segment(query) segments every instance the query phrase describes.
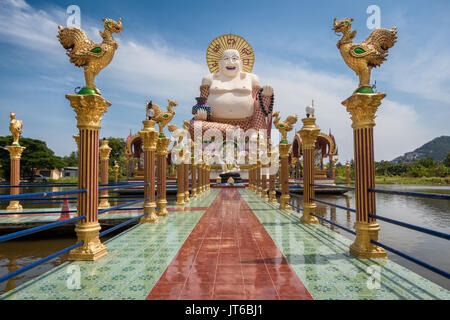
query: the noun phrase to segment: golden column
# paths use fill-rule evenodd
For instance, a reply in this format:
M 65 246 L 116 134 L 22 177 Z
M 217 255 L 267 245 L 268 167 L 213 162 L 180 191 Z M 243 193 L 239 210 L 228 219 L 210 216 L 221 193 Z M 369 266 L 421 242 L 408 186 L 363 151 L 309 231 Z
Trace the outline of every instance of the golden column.
M 289 204 L 290 197 L 289 192 L 289 164 L 288 162 L 289 152 L 291 145 L 286 140 L 280 141 L 279 147 L 281 162 L 281 169 L 279 174 L 280 180 L 281 190 L 282 194 L 280 198 L 280 209 L 284 210 L 291 209 L 291 207 Z
M 268 193 L 267 195 L 268 190 L 267 185 L 267 175 L 268 167 L 267 165 L 263 165 L 261 171 L 262 169 L 261 184 L 261 196 L 263 199 L 267 199 L 268 197 Z
M 191 156 L 190 157 L 190 152 L 187 152 L 184 158 L 185 158 L 185 163 L 183 164 L 184 168 L 184 202 L 186 203 L 190 202 L 189 185 L 189 164 Z
M 261 161 L 259 156 L 257 161 L 256 168 L 256 191 L 257 195 L 261 196 L 262 192 L 261 174 Z
M 184 188 L 185 184 L 184 182 L 185 176 L 184 172 L 185 166 L 183 162 L 184 157 L 183 156 L 183 150 L 180 150 L 179 155 L 177 169 L 177 200 L 176 205 L 179 206 L 184 206 L 185 203 L 184 198 L 185 200 L 185 195 Z
M 210 190 L 211 180 L 211 166 L 209 165 L 207 165 L 206 170 L 207 170 L 207 174 L 206 189 L 208 191 Z
M 206 163 L 203 161 L 201 164 L 201 192 L 204 193 L 206 192 Z
M 139 133 L 143 143 L 144 159 L 144 183 L 146 184 L 144 188 L 144 197 L 149 200 L 144 201 L 144 211 L 147 215 L 140 219 L 140 223 L 154 223 L 158 222 L 158 217 L 156 214 L 155 183 L 155 164 L 156 152 L 158 137 L 158 133 L 153 126 L 157 123 L 152 120 L 144 120 L 143 123 L 144 127 Z
M 10 183 L 12 186 L 16 186 L 20 185 L 20 161 L 23 151 L 27 148 L 19 146 L 6 146 L 9 152 L 10 158 Z M 10 201 L 6 211 L 19 211 L 23 209 L 18 200 L 13 200 L 15 201 Z M 19 194 L 20 188 L 13 187 L 9 189 L 11 195 L 15 195 Z
M 314 151 L 317 137 L 321 130 L 316 126 L 314 112 L 307 109 L 307 118 L 302 119 L 303 125 L 302 129 L 299 131 L 302 141 L 303 167 L 303 214 L 301 218 L 301 222 L 307 224 L 315 224 L 320 223 L 316 217 L 310 215 L 316 208 L 315 202 L 310 199 L 315 197 L 314 180 L 315 173 L 314 168 Z
M 269 175 L 269 200 L 267 200 L 271 203 L 278 203 L 276 196 L 276 187 L 275 183 L 276 179 L 276 172 L 273 172 L 275 173 Z M 268 145 L 269 151 L 268 150 L 269 156 L 272 162 L 272 147 L 270 141 L 268 141 Z M 273 165 L 271 164 L 270 164 L 271 166 Z
M 158 198 L 156 202 L 158 210 L 158 216 L 167 216 L 168 212 L 166 206 L 167 206 L 166 193 L 167 180 L 166 179 L 167 163 L 168 147 L 170 143 L 170 139 L 165 137 L 165 135 L 160 135 L 158 139 L 157 146 L 157 160 L 158 164 L 157 169 L 158 183 L 157 192 Z
M 120 167 L 118 163 L 116 162 L 118 161 L 115 161 L 114 166 L 114 181 L 116 185 L 118 183 L 119 167 Z
M 109 166 L 109 160 L 110 154 L 112 149 L 111 149 L 108 144 L 109 140 L 104 139 L 100 141 L 101 145 L 99 149 L 101 169 L 101 174 L 100 172 L 101 180 L 101 184 L 105 184 L 104 185 L 108 184 L 109 180 L 109 176 L 108 172 Z M 103 209 L 110 208 L 110 204 L 107 198 L 103 198 L 101 199 L 100 200 L 99 209 Z M 102 190 L 100 194 L 101 194 L 102 197 L 108 197 L 109 192 L 107 191 L 109 190 Z
M 350 175 L 350 165 L 347 161 L 345 168 L 346 166 L 346 186 L 350 186 L 350 180 L 351 182 Z
M 101 243 L 99 237 L 99 232 L 101 228 L 98 222 L 98 170 L 99 148 L 99 131 L 102 118 L 101 117 L 107 110 L 111 103 L 99 95 L 93 94 L 81 95 L 83 94 L 69 94 L 65 96 L 70 102 L 70 104 L 76 113 L 77 125 L 79 132 L 79 166 L 78 189 L 86 189 L 87 191 L 79 195 L 79 200 L 77 211 L 77 216 L 85 216 L 87 217 L 78 223 L 75 229 L 79 242 L 84 241 L 83 245 L 70 251 L 69 256 L 69 260 L 85 261 L 93 261 L 107 254 L 106 246 Z
M 378 233 L 381 227 L 376 223 L 376 219 L 369 217 L 370 214 L 376 215 L 376 204 L 375 193 L 367 191 L 370 188 L 375 188 L 375 174 L 373 132 L 374 131 L 376 112 L 386 94 L 384 93 L 374 93 L 370 94 L 360 93 L 355 93 L 342 103 L 351 115 L 354 138 L 355 180 L 356 210 L 356 222 L 354 227 L 356 231 L 356 238 L 354 242 L 350 247 L 350 252 L 354 255 L 361 258 L 386 258 L 386 250 L 371 243 L 372 240 L 378 241 Z
M 13 139 L 12 146 L 5 147 L 8 149 L 10 157 L 10 186 L 16 186 L 20 185 L 20 162 L 21 156 L 23 152 L 26 148 L 20 146 L 19 141 L 20 135 L 22 132 L 23 124 L 21 120 L 17 120 L 15 114 L 11 112 L 10 115 L 10 124 L 9 129 L 12 135 Z M 19 201 L 15 200 L 16 201 L 10 201 L 9 205 L 7 208 L 8 211 L 19 211 L 23 209 Z M 15 195 L 19 194 L 20 189 L 13 187 L 9 189 L 11 195 Z
M 195 154 L 194 145 L 192 142 L 191 147 L 191 185 L 192 183 L 191 190 L 191 197 L 193 198 L 197 196 L 197 172 L 198 170 L 197 165 L 195 162 Z

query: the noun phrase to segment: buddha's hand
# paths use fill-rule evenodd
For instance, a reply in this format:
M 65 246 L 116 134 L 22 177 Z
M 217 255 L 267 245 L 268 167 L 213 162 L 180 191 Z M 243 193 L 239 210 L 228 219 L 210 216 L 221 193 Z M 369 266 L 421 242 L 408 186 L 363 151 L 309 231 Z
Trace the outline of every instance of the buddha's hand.
M 273 89 L 270 85 L 267 85 L 263 86 L 263 88 L 262 95 L 268 97 L 272 96 L 274 93 Z
M 207 118 L 207 114 L 206 110 L 202 109 L 199 109 L 194 116 L 194 119 L 197 120 L 201 120 L 205 121 Z

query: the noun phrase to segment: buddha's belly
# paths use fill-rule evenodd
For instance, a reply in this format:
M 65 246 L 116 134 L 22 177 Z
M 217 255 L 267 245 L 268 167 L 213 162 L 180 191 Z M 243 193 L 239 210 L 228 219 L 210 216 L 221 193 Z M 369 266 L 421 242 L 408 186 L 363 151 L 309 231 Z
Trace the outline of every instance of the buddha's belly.
M 253 115 L 254 107 L 254 101 L 251 94 L 243 93 L 229 92 L 224 93 L 210 93 L 207 103 L 211 108 L 211 115 L 213 118 L 232 119 L 239 119 L 251 117 Z

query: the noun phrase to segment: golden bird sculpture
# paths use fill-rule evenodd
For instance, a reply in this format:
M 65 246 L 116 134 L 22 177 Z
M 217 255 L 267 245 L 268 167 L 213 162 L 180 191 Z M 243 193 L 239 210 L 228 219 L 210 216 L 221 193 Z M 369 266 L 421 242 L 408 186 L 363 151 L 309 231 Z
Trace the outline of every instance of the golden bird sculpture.
M 15 146 L 20 146 L 19 141 L 20 136 L 22 133 L 23 124 L 21 120 L 17 120 L 16 117 L 15 113 L 10 112 L 10 124 L 9 129 L 13 137 L 13 141 L 12 145 Z
M 342 33 L 342 38 L 337 42 L 337 46 L 345 62 L 359 77 L 359 87 L 354 91 L 361 93 L 374 93 L 370 84 L 371 72 L 372 68 L 379 67 L 383 62 L 387 60 L 388 50 L 393 47 L 397 40 L 397 28 L 389 29 L 379 28 L 372 31 L 368 38 L 359 44 L 352 42 L 357 32 L 356 30 L 352 31 L 351 28 L 354 19 L 350 18 L 342 19 L 339 23 L 335 17 L 332 30 L 338 33 Z
M 293 116 L 289 116 L 282 122 L 280 122 L 280 119 L 279 112 L 275 112 L 274 114 L 273 112 L 273 117 L 274 121 L 273 122 L 275 127 L 278 129 L 282 136 L 282 141 L 287 141 L 287 133 L 293 129 L 293 125 L 297 122 L 297 115 Z
M 167 112 L 163 112 L 161 108 L 156 104 L 151 102 L 151 107 L 153 108 L 154 112 L 153 120 L 157 122 L 158 123 L 160 136 L 164 136 L 164 128 L 173 118 L 175 114 L 174 107 L 175 107 L 179 104 L 177 102 L 169 99 L 168 101 Z
M 95 86 L 94 80 L 98 73 L 108 65 L 112 61 L 115 52 L 119 46 L 117 42 L 113 37 L 113 33 L 120 33 L 122 29 L 122 22 L 120 18 L 117 22 L 111 19 L 107 19 L 103 18 L 104 26 L 104 32 L 99 32 L 103 40 L 100 44 L 95 43 L 87 37 L 85 33 L 81 29 L 74 27 L 63 28 L 62 26 L 58 26 L 59 30 L 57 37 L 62 45 L 66 50 L 71 62 L 76 66 L 84 68 L 84 73 L 86 85 L 77 94 L 101 94 L 100 90 Z

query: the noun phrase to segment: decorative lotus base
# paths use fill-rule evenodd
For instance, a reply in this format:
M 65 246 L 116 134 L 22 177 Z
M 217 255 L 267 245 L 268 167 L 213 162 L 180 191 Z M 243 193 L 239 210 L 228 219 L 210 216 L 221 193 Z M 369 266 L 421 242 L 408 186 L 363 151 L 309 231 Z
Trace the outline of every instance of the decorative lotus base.
M 144 212 L 148 214 L 140 219 L 140 223 L 157 223 L 158 221 L 158 217 L 156 214 L 156 204 L 154 203 L 146 203 L 144 206 Z
M 387 258 L 386 252 L 384 249 L 373 244 L 369 241 L 372 239 L 376 241 L 378 240 L 378 233 L 381 227 L 376 223 L 368 224 L 370 223 L 355 222 L 354 228 L 357 234 L 354 243 L 350 245 L 350 253 L 355 256 L 359 258 Z
M 109 199 L 102 199 L 101 198 L 100 203 L 98 207 L 100 209 L 105 209 L 110 208 L 110 204 L 108 200 Z
M 316 208 L 316 204 L 314 203 L 312 203 L 307 204 L 303 204 L 303 212 L 302 216 L 300 220 L 303 224 L 318 224 L 319 222 L 319 220 L 315 217 L 310 215 L 310 213 L 314 211 Z
M 167 216 L 168 214 L 167 207 L 166 209 L 167 204 L 167 200 L 165 199 L 158 199 L 157 202 L 157 207 L 160 209 L 157 212 L 157 214 L 159 217 L 163 216 Z
M 6 210 L 9 211 L 22 211 L 23 209 L 23 207 L 21 206 L 19 201 L 10 201 L 9 205 Z
M 75 229 L 78 237 L 78 242 L 84 241 L 83 245 L 70 251 L 68 259 L 72 261 L 95 261 L 107 254 L 107 250 L 106 246 L 102 244 L 99 238 L 100 224 L 96 222 L 97 223 L 78 224 Z
M 280 196 L 280 209 L 283 210 L 289 210 L 293 208 L 289 205 L 290 196 L 287 194 Z

